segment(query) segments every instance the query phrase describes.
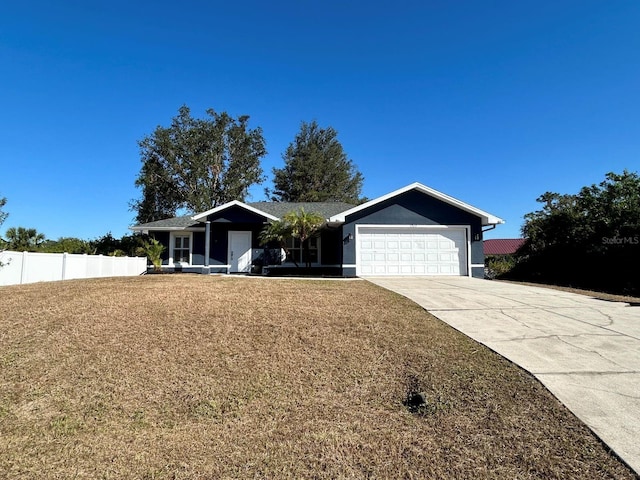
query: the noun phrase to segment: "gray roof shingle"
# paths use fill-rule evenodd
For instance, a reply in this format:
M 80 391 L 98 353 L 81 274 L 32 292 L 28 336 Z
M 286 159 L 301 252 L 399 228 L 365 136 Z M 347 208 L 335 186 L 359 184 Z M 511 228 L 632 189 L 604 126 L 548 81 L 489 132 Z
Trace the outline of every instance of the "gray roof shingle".
M 310 213 L 317 213 L 327 219 L 334 215 L 353 208 L 355 205 L 342 202 L 255 202 L 248 205 L 277 217 L 281 218 L 286 214 L 290 212 L 299 210 L 301 208 Z
M 141 229 L 181 228 L 196 227 L 200 227 L 203 225 L 199 222 L 191 219 L 191 215 L 186 215 L 188 216 L 183 216 L 160 220 L 152 222 L 141 224 L 136 225 L 132 228 Z

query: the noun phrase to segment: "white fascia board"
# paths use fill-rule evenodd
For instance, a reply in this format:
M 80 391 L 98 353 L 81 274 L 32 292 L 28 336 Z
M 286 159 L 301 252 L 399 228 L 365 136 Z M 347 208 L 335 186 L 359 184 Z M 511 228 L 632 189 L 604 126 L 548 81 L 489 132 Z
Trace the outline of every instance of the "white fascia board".
M 225 210 L 234 206 L 238 206 L 252 212 L 271 220 L 280 220 L 274 216 L 237 200 L 235 200 L 214 208 L 202 213 L 197 214 L 191 217 L 192 220 L 199 221 L 204 218 L 212 214 Z
M 473 214 L 482 218 L 482 225 L 492 225 L 505 223 L 502 219 L 459 200 L 422 184 L 417 182 L 411 184 L 348 210 L 340 213 L 330 218 L 329 222 L 339 222 L 344 223 L 347 216 L 368 208 L 414 189 L 431 196 L 444 202 Z

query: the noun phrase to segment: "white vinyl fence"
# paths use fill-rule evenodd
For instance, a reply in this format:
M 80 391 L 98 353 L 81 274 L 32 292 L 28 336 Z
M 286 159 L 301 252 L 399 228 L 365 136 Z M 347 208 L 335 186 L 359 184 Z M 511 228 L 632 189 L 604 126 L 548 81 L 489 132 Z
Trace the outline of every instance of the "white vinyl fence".
M 98 255 L 20 252 L 6 251 L 0 251 L 0 281 L 0 285 L 9 285 L 62 280 L 88 278 L 119 276 L 137 276 L 147 271 L 147 259 L 143 257 L 115 257 Z

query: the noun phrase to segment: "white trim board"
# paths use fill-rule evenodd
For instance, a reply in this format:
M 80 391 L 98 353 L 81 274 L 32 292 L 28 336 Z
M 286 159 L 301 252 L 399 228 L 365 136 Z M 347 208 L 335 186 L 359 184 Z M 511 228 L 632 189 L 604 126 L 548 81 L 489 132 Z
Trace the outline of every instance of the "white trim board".
M 169 250 L 168 267 L 173 267 L 173 268 L 182 266 L 185 267 L 193 267 L 192 263 L 193 261 L 193 232 L 189 231 L 181 230 L 183 231 L 171 231 L 169 237 Z M 189 237 L 189 262 L 186 264 L 180 263 L 176 263 L 174 260 L 175 254 L 174 256 L 175 237 Z

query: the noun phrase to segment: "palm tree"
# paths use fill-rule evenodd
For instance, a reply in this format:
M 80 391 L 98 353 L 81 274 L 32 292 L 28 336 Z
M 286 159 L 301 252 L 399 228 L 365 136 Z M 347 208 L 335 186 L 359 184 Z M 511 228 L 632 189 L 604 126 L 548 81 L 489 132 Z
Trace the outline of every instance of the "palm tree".
M 7 250 L 22 251 L 37 251 L 45 240 L 45 235 L 37 232 L 36 228 L 12 227 L 6 230 L 6 236 L 5 245 Z
M 154 266 L 154 271 L 159 273 L 162 269 L 162 260 L 161 256 L 165 248 L 157 239 L 153 238 L 143 244 L 142 249 L 145 254 Z
M 308 242 L 310 238 L 318 235 L 320 230 L 324 224 L 324 219 L 320 214 L 312 212 L 306 212 L 303 207 L 300 210 L 287 213 L 281 220 L 272 221 L 267 224 L 259 234 L 259 238 L 262 245 L 265 245 L 271 242 L 277 242 L 289 257 L 289 252 L 286 245 L 287 238 L 298 238 L 303 248 L 303 256 L 306 267 L 310 267 L 309 248 Z M 299 266 L 294 257 L 291 257 L 297 268 Z
M 307 212 L 302 207 L 300 210 L 287 213 L 283 218 L 284 222 L 289 225 L 291 236 L 300 240 L 303 250 L 303 255 L 306 267 L 309 268 L 311 265 L 309 253 L 309 239 L 318 235 L 325 221 L 323 217 L 319 214 L 314 212 Z
M 259 240 L 261 245 L 265 246 L 270 243 L 277 243 L 280 248 L 284 250 L 287 256 L 289 256 L 289 252 L 286 243 L 286 239 L 292 237 L 290 225 L 283 220 L 276 220 L 274 221 L 270 221 L 262 230 L 259 235 Z M 298 267 L 297 262 L 293 259 L 295 265 Z

